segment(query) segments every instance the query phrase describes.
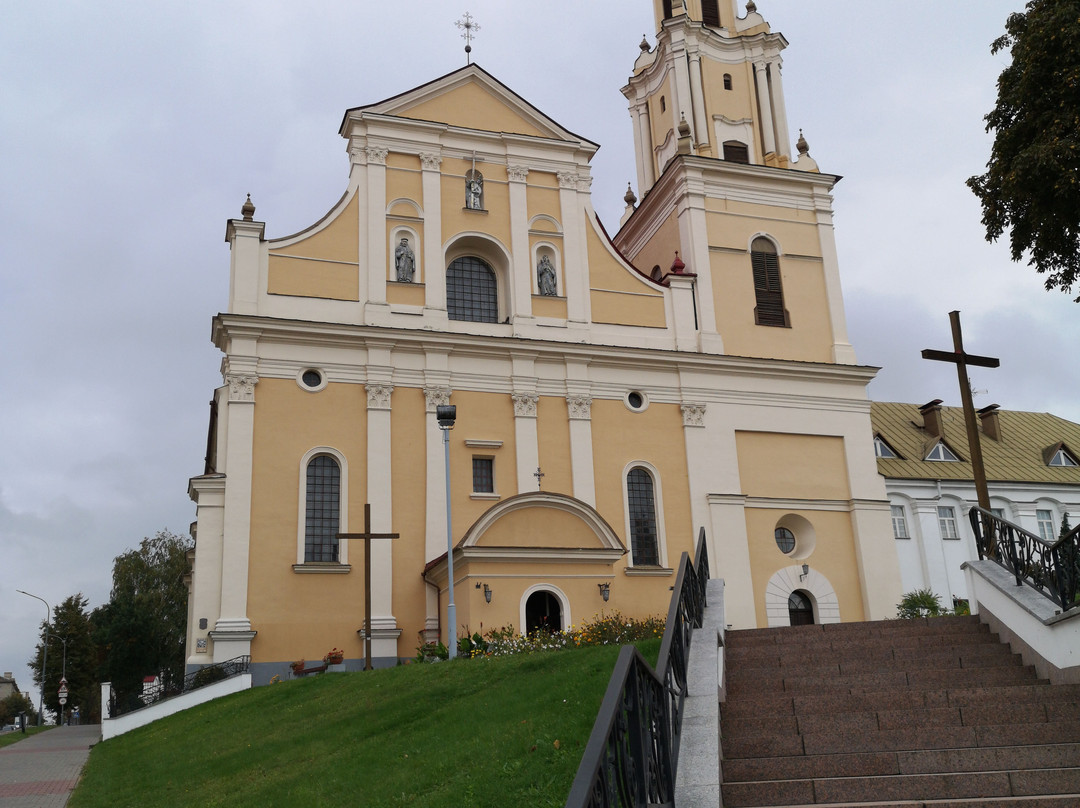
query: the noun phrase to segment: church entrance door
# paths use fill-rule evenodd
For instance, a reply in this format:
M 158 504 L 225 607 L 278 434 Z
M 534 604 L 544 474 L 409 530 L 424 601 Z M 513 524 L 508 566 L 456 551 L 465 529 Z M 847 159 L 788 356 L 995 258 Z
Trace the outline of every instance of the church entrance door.
M 531 594 L 527 599 L 525 608 L 526 626 L 526 634 L 541 630 L 551 632 L 557 632 L 563 629 L 562 622 L 561 605 L 557 597 L 549 591 L 540 590 Z
M 790 623 L 791 626 L 802 625 L 810 625 L 815 623 L 814 618 L 813 607 L 809 597 L 806 593 L 800 590 L 796 590 L 789 595 L 788 604 L 788 608 Z

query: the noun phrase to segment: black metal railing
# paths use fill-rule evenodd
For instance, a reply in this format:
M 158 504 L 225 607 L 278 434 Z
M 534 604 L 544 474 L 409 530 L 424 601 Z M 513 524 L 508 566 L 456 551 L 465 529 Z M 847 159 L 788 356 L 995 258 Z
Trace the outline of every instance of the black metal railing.
M 569 808 L 640 808 L 673 804 L 682 724 L 682 712 L 687 690 L 687 667 L 692 630 L 701 626 L 706 602 L 706 582 L 710 576 L 704 529 L 700 530 L 694 565 L 686 552 L 682 553 L 658 659 L 655 671 L 633 645 L 623 645 L 565 806 Z
M 1014 574 L 1017 585 L 1027 584 L 1055 602 L 1064 612 L 1079 605 L 1080 593 L 1080 525 L 1052 543 L 988 511 L 976 506 L 969 511 L 969 517 L 976 540 L 979 558 L 993 560 Z
M 114 691 L 108 705 L 108 716 L 114 718 L 143 708 L 165 699 L 180 695 L 249 671 L 250 667 L 250 656 L 245 655 L 222 662 L 203 666 L 188 674 L 179 683 L 173 683 L 158 681 L 151 685 L 145 685 L 141 692 L 119 695 Z

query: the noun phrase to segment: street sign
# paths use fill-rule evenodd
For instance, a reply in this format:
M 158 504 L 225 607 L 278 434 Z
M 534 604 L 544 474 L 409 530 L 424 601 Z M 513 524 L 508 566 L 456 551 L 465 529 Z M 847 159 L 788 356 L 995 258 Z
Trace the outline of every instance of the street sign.
M 61 695 L 59 698 L 59 702 L 61 706 L 62 706 L 66 705 L 67 701 L 67 699 L 66 695 Z

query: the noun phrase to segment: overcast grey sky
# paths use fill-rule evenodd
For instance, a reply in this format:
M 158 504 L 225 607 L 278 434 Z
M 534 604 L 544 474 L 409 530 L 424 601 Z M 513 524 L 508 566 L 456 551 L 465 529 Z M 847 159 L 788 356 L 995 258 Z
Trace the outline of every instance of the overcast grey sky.
M 13 671 L 22 689 L 30 689 L 29 659 L 44 606 L 13 591 L 24 588 L 55 604 L 79 591 L 96 607 L 108 598 L 112 558 L 163 527 L 183 533 L 195 514 L 186 494 L 187 478 L 201 472 L 210 394 L 219 381 L 219 355 L 209 342 L 211 317 L 225 306 L 229 274 L 225 227 L 250 191 L 269 238 L 290 234 L 318 220 L 340 196 L 348 177 L 345 143 L 336 133 L 344 110 L 396 94 L 455 69 L 465 61 L 456 21 L 468 9 L 480 24 L 473 60 L 563 125 L 603 146 L 594 160 L 593 204 L 610 232 L 617 228 L 627 181 L 635 179 L 630 118 L 621 93 L 644 33 L 655 42 L 650 0 L 474 0 L 458 5 L 432 1 L 283 3 L 221 0 L 178 3 L 9 3 L 0 30 L 0 329 L 5 347 L 5 381 L 0 388 L 0 671 Z M 869 391 L 878 400 L 959 402 L 954 368 L 920 360 L 920 348 L 951 348 L 948 311 L 962 310 L 967 350 L 1001 357 L 1001 369 L 975 373 L 976 404 L 1055 413 L 1080 422 L 1079 317 L 1069 295 L 1045 292 L 1033 270 L 1009 262 L 1006 245 L 984 242 L 978 204 L 962 181 L 983 169 L 991 144 L 982 127 L 1006 56 L 991 57 L 988 46 L 1022 0 L 984 0 L 851 3 L 843 0 L 760 0 L 759 11 L 788 39 L 783 78 L 792 136 L 802 128 L 821 170 L 845 176 L 835 189 L 837 238 L 851 337 L 861 363 L 884 367 Z

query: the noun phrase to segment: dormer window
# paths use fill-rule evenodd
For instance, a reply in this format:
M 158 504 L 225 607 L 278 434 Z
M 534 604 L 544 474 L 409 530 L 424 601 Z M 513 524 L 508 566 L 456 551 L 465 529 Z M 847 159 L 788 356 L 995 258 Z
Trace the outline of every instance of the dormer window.
M 1064 447 L 1060 447 L 1053 455 L 1050 459 L 1047 465 L 1053 467 L 1076 467 L 1080 465 L 1077 461 Z
M 899 454 L 879 435 L 876 435 L 874 439 L 875 457 L 882 459 L 901 459 Z
M 942 441 L 934 445 L 934 446 L 924 459 L 927 461 L 942 462 L 959 462 L 958 456 Z

